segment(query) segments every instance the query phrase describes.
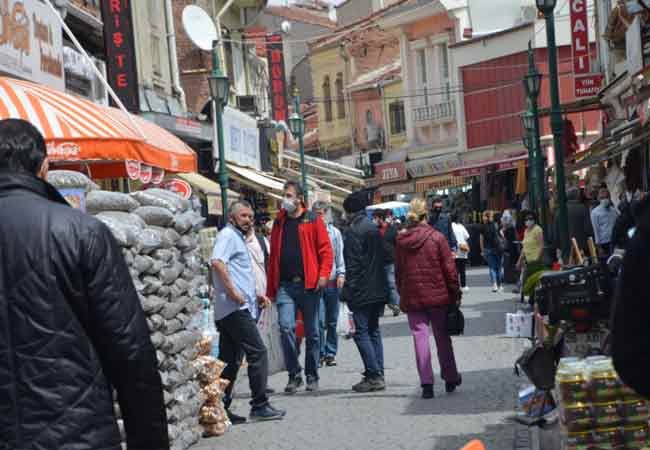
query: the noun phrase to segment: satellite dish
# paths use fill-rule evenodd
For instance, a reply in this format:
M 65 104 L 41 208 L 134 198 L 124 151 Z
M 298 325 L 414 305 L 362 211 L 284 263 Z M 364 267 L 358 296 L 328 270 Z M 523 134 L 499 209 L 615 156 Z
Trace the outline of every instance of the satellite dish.
M 209 51 L 213 50 L 213 41 L 218 40 L 217 30 L 213 21 L 206 11 L 199 7 L 194 5 L 189 5 L 184 8 L 182 15 L 182 21 L 185 32 L 193 43 L 202 50 Z

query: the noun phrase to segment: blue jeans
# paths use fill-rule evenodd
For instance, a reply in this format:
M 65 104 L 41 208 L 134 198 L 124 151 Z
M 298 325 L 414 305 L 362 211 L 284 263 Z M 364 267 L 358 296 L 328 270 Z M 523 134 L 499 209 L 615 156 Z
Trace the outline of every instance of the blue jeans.
M 335 357 L 337 353 L 338 343 L 337 326 L 340 307 L 339 296 L 339 290 L 335 287 L 331 288 L 327 287 L 323 292 L 320 302 L 320 354 L 321 358 L 330 357 Z
M 306 346 L 305 363 L 305 374 L 308 380 L 318 380 L 318 369 L 320 357 L 320 339 L 318 323 L 320 290 L 305 290 L 303 283 L 289 283 L 281 282 L 276 301 L 278 311 L 283 351 L 288 372 L 291 377 L 300 375 L 301 369 L 298 359 L 298 351 L 295 334 L 297 309 L 302 312 L 304 325 Z
M 379 327 L 379 318 L 384 310 L 384 303 L 376 303 L 353 310 L 353 316 L 356 332 L 355 330 L 354 339 L 364 364 L 365 371 L 363 376 L 370 377 L 383 376 L 384 370 L 383 347 L 381 333 Z
M 485 250 L 486 255 L 486 259 L 489 267 L 490 280 L 493 285 L 495 284 L 500 287 L 503 281 L 502 276 L 502 255 L 490 249 Z
M 400 297 L 396 287 L 395 268 L 395 264 L 385 265 L 385 270 L 387 278 L 388 283 L 389 295 L 388 299 L 390 304 L 399 306 L 400 302 Z

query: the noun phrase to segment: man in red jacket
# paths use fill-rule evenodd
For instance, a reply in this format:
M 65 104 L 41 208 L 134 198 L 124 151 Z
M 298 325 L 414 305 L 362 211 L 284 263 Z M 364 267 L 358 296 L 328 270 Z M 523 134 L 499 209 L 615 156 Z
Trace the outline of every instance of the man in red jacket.
M 268 271 L 267 296 L 277 303 L 284 356 L 289 375 L 289 381 L 285 389 L 286 394 L 294 394 L 303 383 L 299 361 L 295 334 L 297 309 L 302 312 L 306 339 L 305 372 L 308 391 L 318 391 L 318 370 L 320 355 L 320 334 L 318 324 L 321 290 L 327 286 L 333 263 L 333 254 L 327 229 L 323 221 L 317 214 L 307 211 L 304 205 L 302 187 L 297 183 L 290 181 L 284 185 L 284 197 L 281 210 L 273 225 Z

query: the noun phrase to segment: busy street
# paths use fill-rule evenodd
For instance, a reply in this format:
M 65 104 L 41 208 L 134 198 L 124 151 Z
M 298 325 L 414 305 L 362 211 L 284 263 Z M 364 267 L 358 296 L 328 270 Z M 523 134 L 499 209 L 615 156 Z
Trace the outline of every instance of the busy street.
M 486 269 L 475 269 L 468 273 L 469 291 L 463 297 L 463 310 L 467 321 L 465 335 L 454 339 L 454 349 L 464 382 L 454 394 L 447 395 L 439 378 L 434 399 L 422 399 L 412 347 L 412 341 L 405 315 L 395 317 L 387 313 L 381 322 L 386 364 L 386 392 L 357 394 L 349 388 L 358 381 L 362 363 L 351 340 L 341 341 L 337 367 L 321 368 L 320 392 L 313 394 L 303 391 L 294 396 L 287 396 L 282 391 L 286 383 L 286 372 L 271 376 L 269 385 L 279 393 L 270 396 L 274 404 L 288 411 L 284 421 L 276 423 L 247 424 L 236 426 L 222 438 L 201 440 L 192 450 L 210 450 L 224 448 L 235 450 L 259 449 L 286 450 L 309 448 L 328 450 L 349 450 L 361 448 L 419 450 L 457 450 L 473 439 L 480 438 L 485 442 L 486 448 L 498 450 L 527 450 L 531 448 L 530 431 L 506 419 L 514 414 L 518 388 L 524 381 L 513 374 L 513 362 L 526 344 L 524 339 L 506 338 L 503 319 L 506 312 L 514 312 L 518 307 L 513 294 L 493 294 Z M 247 380 L 241 377 L 236 388 L 236 399 L 233 406 L 236 411 L 246 411 L 250 397 Z M 438 363 L 434 362 L 434 374 L 439 375 Z
M 650 0 L 0 0 L 0 450 L 650 450 L 650 11 Z

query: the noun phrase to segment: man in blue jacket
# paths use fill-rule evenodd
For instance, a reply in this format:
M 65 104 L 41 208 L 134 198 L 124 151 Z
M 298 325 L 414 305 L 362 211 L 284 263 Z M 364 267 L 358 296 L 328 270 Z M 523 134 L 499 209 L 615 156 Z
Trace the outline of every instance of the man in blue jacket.
M 452 222 L 449 215 L 447 213 L 443 213 L 443 201 L 441 197 L 434 197 L 432 204 L 432 209 L 429 224 L 435 229 L 445 236 L 453 253 L 457 251 L 457 242 L 452 229 Z

